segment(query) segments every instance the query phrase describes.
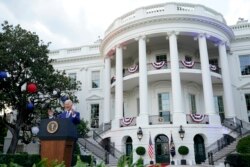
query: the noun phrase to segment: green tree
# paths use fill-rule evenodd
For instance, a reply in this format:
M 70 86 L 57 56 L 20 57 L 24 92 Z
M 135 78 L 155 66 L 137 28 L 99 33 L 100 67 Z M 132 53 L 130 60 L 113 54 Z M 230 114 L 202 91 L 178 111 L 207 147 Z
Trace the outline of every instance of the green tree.
M 8 119 L 8 114 L 4 113 L 3 119 L 4 123 L 12 135 L 12 138 L 8 153 L 15 153 L 16 147 L 19 139 L 25 140 L 26 135 L 20 136 L 20 131 L 22 130 L 29 131 L 33 125 L 38 123 L 42 112 L 46 111 L 43 107 L 50 103 L 53 107 L 60 106 L 58 94 L 55 94 L 55 89 L 68 96 L 76 103 L 77 99 L 74 95 L 75 91 L 79 90 L 80 86 L 79 82 L 74 82 L 62 72 L 55 70 L 51 64 L 53 60 L 50 60 L 48 56 L 48 49 L 49 43 L 45 44 L 36 34 L 21 28 L 21 25 L 13 26 L 6 21 L 1 25 L 2 29 L 0 32 L 0 71 L 7 71 L 10 75 L 10 77 L 4 79 L 0 79 L 0 110 L 6 111 L 6 107 L 11 107 L 15 112 L 16 116 L 12 119 Z M 33 82 L 37 87 L 37 92 L 30 93 L 22 89 L 25 85 Z M 27 108 L 28 103 L 33 103 L 34 109 Z

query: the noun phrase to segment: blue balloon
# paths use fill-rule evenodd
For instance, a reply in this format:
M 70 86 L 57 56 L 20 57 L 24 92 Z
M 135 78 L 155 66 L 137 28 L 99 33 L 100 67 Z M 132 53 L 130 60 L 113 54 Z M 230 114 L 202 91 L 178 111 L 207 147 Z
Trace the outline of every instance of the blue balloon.
M 4 71 L 0 71 L 0 79 L 3 79 L 8 77 L 7 72 Z
M 67 100 L 68 100 L 68 97 L 67 96 L 63 96 L 62 95 L 61 100 L 63 103 Z
M 27 106 L 28 111 L 29 110 L 33 110 L 34 108 L 34 107 L 33 103 L 28 103 Z

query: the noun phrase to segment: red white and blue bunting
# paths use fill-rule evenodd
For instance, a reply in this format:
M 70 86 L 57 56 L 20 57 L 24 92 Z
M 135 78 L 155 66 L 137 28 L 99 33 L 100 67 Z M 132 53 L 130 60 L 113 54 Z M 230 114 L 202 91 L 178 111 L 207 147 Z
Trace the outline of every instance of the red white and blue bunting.
M 122 127 L 127 126 L 134 126 L 136 124 L 135 119 L 135 117 L 132 117 L 128 118 L 124 118 L 120 120 L 120 124 Z
M 205 119 L 206 115 L 202 114 L 190 114 L 190 118 L 191 116 L 192 121 L 197 123 L 201 122 Z
M 138 70 L 139 66 L 138 65 L 134 65 L 130 67 L 129 66 L 128 71 L 130 73 L 134 73 Z
M 183 60 L 181 61 L 184 66 L 188 68 L 192 68 L 194 66 L 195 62 L 193 61 L 189 61 Z
M 155 69 L 159 69 L 163 67 L 166 63 L 166 61 L 162 61 L 160 62 L 155 62 L 151 63 L 152 65 Z
M 217 66 L 215 65 L 210 64 L 210 68 L 212 71 L 216 71 L 217 70 Z

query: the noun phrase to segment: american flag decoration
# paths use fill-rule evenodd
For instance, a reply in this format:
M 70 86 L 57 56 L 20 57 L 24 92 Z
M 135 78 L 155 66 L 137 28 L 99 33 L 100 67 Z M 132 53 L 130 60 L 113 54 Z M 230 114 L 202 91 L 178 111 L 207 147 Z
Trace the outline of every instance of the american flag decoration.
M 171 136 L 170 147 L 170 153 L 173 158 L 176 154 L 175 147 L 173 140 L 172 134 L 171 132 Z
M 152 160 L 154 155 L 154 151 L 153 144 L 151 139 L 151 135 L 150 133 L 149 139 L 148 152 L 148 154 L 151 160 Z

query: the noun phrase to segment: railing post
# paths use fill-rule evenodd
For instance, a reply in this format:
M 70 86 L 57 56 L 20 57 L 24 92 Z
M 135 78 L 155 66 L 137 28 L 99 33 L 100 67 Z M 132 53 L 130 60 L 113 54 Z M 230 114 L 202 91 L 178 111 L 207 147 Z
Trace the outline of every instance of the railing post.
M 211 159 L 211 165 L 214 165 L 213 157 L 213 153 L 212 152 L 210 153 Z
M 209 153 L 208 151 L 208 162 L 210 166 L 211 164 L 210 151 Z

